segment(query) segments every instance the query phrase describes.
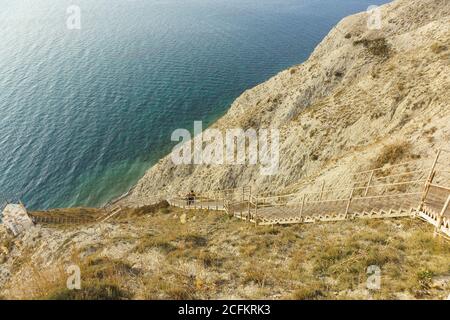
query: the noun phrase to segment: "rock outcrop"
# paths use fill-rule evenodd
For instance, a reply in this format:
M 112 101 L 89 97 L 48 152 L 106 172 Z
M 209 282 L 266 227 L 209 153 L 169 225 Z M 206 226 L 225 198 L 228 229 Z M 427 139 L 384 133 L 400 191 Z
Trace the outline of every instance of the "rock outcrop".
M 3 210 L 2 221 L 4 225 L 10 232 L 16 236 L 23 232 L 24 232 L 31 228 L 34 224 L 32 220 L 29 216 L 25 207 L 21 204 L 7 204 Z

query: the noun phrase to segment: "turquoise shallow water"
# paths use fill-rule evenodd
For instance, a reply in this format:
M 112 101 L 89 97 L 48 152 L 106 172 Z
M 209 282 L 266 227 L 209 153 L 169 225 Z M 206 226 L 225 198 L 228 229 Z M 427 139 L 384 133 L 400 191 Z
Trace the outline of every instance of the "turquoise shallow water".
M 352 13 L 365 10 L 369 5 L 388 2 L 371 0 L 171 0 L 163 1 L 141 0 L 0 0 L 0 200 L 21 198 L 30 208 L 42 208 L 85 205 L 99 205 L 129 189 L 149 167 L 171 149 L 170 134 L 176 128 L 192 128 L 194 119 L 210 123 L 224 113 L 231 102 L 245 90 L 265 80 L 279 71 L 305 60 L 319 42 L 340 19 Z M 81 9 L 82 30 L 66 29 L 67 6 L 77 3 Z

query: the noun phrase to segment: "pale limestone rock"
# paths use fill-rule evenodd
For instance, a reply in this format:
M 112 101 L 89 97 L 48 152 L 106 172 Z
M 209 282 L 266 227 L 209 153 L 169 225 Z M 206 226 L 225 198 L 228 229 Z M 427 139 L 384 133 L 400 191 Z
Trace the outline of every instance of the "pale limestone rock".
M 399 140 L 407 140 L 413 144 L 413 153 L 421 155 L 423 159 L 432 158 L 436 149 L 440 147 L 448 147 L 450 139 L 450 78 L 450 0 L 398 0 L 381 7 L 383 26 L 382 30 L 367 30 L 367 13 L 361 13 L 344 18 L 325 38 L 317 47 L 306 62 L 281 72 L 265 82 L 243 93 L 231 106 L 228 112 L 212 126 L 223 131 L 228 128 L 278 128 L 280 132 L 280 162 L 278 174 L 268 177 L 260 174 L 259 166 L 193 165 L 174 165 L 169 154 L 148 171 L 128 197 L 121 200 L 125 205 L 138 206 L 154 202 L 154 196 L 169 197 L 183 194 L 192 189 L 199 193 L 210 190 L 237 187 L 251 184 L 253 191 L 290 192 L 319 188 L 322 181 L 329 185 L 341 183 L 348 173 L 367 169 L 384 145 Z M 387 55 L 375 54 L 361 43 L 379 38 L 384 39 L 387 50 Z M 442 51 L 433 50 L 433 46 L 442 46 Z M 435 132 L 430 135 L 423 133 L 434 128 Z M 310 186 L 309 181 L 317 181 L 317 185 Z
M 185 224 L 187 221 L 187 216 L 184 212 L 180 217 L 180 222 L 181 224 Z
M 6 228 L 10 230 L 14 236 L 16 236 L 30 229 L 34 225 L 32 219 L 28 215 L 26 208 L 21 204 L 7 204 L 3 210 L 2 215 L 2 221 Z

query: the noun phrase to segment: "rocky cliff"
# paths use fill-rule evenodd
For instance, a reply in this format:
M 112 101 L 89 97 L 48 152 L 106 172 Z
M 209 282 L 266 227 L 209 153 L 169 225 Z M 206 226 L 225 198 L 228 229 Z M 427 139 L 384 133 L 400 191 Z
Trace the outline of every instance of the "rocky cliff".
M 369 168 L 385 146 L 394 145 L 409 146 L 400 150 L 399 158 L 428 157 L 439 147 L 448 146 L 450 141 L 450 37 L 450 2 L 446 0 L 398 0 L 381 7 L 381 28 L 368 28 L 369 13 L 360 13 L 343 19 L 316 48 L 307 61 L 282 72 L 260 85 L 243 93 L 232 105 L 227 114 L 212 126 L 223 131 L 229 128 L 277 128 L 280 132 L 280 146 L 279 169 L 277 175 L 267 176 L 261 175 L 258 165 L 175 165 L 169 155 L 148 171 L 122 203 L 135 206 L 152 202 L 155 195 L 168 196 L 193 189 L 198 192 L 214 189 L 230 188 L 250 184 L 259 191 L 279 192 L 300 190 L 305 181 L 316 179 L 331 184 L 340 180 L 344 173 Z

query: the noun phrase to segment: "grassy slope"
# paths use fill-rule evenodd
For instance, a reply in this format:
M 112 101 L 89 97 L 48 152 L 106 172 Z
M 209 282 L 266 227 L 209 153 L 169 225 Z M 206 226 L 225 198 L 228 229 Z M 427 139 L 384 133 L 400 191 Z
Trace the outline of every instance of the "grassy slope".
M 442 240 L 432 238 L 432 227 L 418 220 L 410 219 L 357 221 L 281 227 L 259 227 L 232 219 L 214 212 L 184 212 L 178 209 L 163 208 L 151 213 L 136 212 L 133 220 L 124 219 L 112 223 L 120 230 L 131 226 L 139 231 L 133 235 L 124 232 L 122 236 L 110 237 L 106 234 L 101 234 L 103 246 L 94 250 L 91 246 L 64 245 L 65 250 L 72 255 L 72 261 L 81 266 L 82 280 L 82 291 L 70 291 L 65 288 L 66 278 L 64 262 L 56 263 L 50 268 L 41 268 L 32 264 L 24 264 L 19 270 L 34 268 L 25 282 L 11 292 L 5 297 L 70 299 L 75 298 L 198 299 L 230 298 L 321 299 L 348 299 L 361 298 L 388 299 L 407 298 L 440 299 L 446 298 L 450 291 L 450 245 Z M 366 290 L 367 268 L 370 264 L 381 267 L 381 290 Z M 182 214 L 187 214 L 187 222 L 183 224 L 179 221 Z M 112 248 L 122 248 L 121 255 L 113 254 Z M 18 290 L 21 285 L 28 290 Z

